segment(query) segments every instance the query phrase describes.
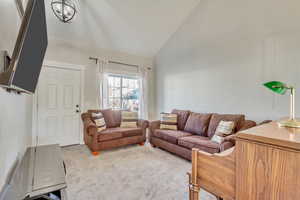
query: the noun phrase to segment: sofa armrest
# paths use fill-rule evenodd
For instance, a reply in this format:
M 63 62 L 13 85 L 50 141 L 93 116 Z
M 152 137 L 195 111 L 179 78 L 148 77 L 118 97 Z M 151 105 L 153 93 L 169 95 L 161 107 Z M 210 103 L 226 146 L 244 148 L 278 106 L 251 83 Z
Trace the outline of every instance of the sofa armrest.
M 224 142 L 230 142 L 234 144 L 235 144 L 235 140 L 236 134 L 232 134 L 232 135 L 227 136 L 224 138 Z
M 245 120 L 241 127 L 238 131 L 238 132 L 241 131 L 246 130 L 250 128 L 255 127 L 257 125 L 256 122 L 255 122 L 251 120 Z
M 149 126 L 149 121 L 147 120 L 143 120 L 139 119 L 137 123 L 138 127 L 142 128 L 143 133 L 144 137 L 146 137 L 147 129 Z
M 265 120 L 260 123 L 257 125 L 261 125 L 266 124 L 272 122 L 272 120 Z
M 143 129 L 147 129 L 149 125 L 149 122 L 146 120 L 140 120 L 142 119 L 138 120 L 137 124 L 138 126 L 139 127 Z
M 220 146 L 220 152 L 222 152 L 228 149 L 233 147 L 234 145 L 235 147 L 235 143 L 231 142 L 232 141 L 227 141 L 225 140 Z
M 155 120 L 157 121 L 151 121 L 150 123 L 149 130 L 150 128 L 150 133 L 153 133 L 155 130 L 160 128 L 160 120 Z

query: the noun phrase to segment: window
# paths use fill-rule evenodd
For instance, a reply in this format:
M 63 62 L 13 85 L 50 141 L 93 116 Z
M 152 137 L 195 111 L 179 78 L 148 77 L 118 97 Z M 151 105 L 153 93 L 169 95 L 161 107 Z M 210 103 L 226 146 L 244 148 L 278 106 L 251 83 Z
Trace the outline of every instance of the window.
M 140 90 L 139 83 L 139 79 L 135 77 L 122 76 L 118 75 L 109 75 L 108 78 L 108 107 L 113 109 L 134 111 L 138 112 L 140 104 L 139 100 Z

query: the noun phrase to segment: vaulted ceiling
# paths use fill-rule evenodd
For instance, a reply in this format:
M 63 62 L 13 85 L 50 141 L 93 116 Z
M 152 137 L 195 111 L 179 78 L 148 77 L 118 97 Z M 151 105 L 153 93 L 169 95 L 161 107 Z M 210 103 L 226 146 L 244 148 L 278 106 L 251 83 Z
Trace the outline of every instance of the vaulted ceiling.
M 178 29 L 185 19 L 201 0 L 79 0 L 80 4 L 79 14 L 72 24 L 64 24 L 58 21 L 53 14 L 50 6 L 51 0 L 46 0 L 49 41 L 53 40 L 62 41 L 77 48 L 104 49 L 119 51 L 149 57 L 153 57 L 163 46 L 175 31 Z

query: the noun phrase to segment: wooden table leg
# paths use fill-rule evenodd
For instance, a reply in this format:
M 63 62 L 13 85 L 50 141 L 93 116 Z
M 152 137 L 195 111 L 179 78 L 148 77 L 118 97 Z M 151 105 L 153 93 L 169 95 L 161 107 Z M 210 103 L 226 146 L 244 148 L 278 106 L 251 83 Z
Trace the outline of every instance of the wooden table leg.
M 188 174 L 189 176 L 189 194 L 190 200 L 199 200 L 199 194 L 200 188 L 197 181 L 197 162 L 198 154 L 197 156 L 198 149 L 193 149 L 192 152 L 192 174 Z

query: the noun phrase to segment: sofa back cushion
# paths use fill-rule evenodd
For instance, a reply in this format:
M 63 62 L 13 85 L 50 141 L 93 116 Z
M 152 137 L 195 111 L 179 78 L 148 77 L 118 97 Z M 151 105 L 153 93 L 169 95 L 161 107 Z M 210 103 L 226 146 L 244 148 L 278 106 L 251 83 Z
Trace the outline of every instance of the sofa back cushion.
M 210 119 L 212 114 L 204 114 L 196 113 L 192 113 L 190 114 L 185 126 L 184 131 L 188 132 L 202 136 L 208 137 L 207 136 L 207 130 L 209 125 Z
M 178 118 L 177 117 L 178 126 L 178 130 L 184 130 L 187 120 L 190 114 L 190 111 L 186 110 L 179 110 L 175 109 L 171 112 L 174 114 L 177 114 Z
M 239 126 L 240 127 L 243 122 L 245 121 L 245 117 L 244 115 L 234 114 L 213 114 L 210 121 L 207 134 L 209 138 L 212 138 L 214 136 L 216 129 L 221 121 L 233 121 L 235 124 L 236 125 L 234 129 L 234 134 L 237 130 Z
M 114 119 L 115 125 L 114 123 L 114 128 L 119 127 L 121 126 L 122 116 L 122 111 L 120 110 L 114 110 L 112 111 L 113 113 Z
M 112 109 L 105 109 L 101 110 L 90 110 L 87 112 L 92 113 L 97 113 L 101 112 L 104 118 L 106 125 L 107 128 L 114 128 L 119 126 L 118 122 L 115 120 L 116 116 L 116 115 Z

